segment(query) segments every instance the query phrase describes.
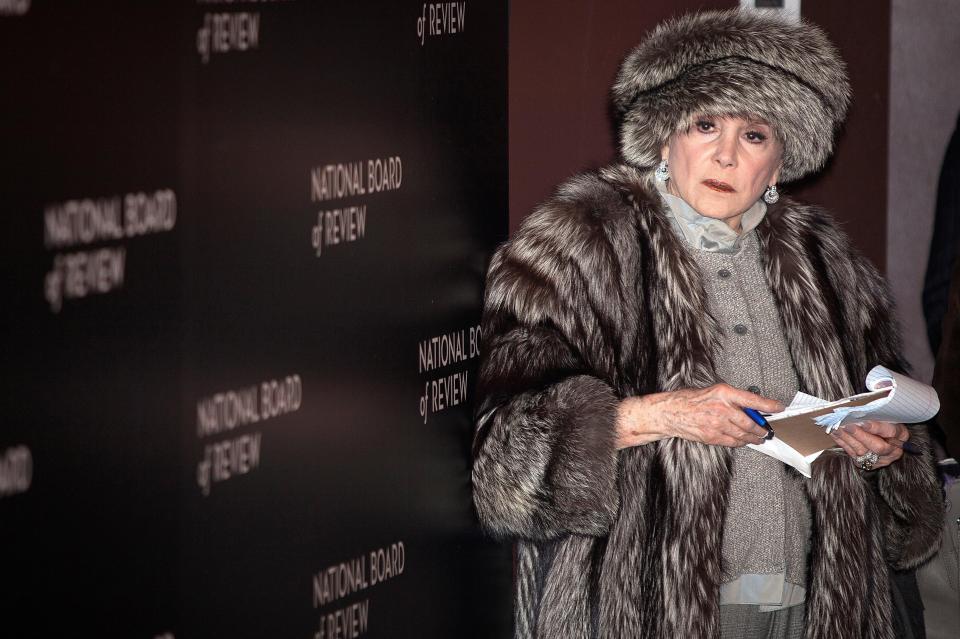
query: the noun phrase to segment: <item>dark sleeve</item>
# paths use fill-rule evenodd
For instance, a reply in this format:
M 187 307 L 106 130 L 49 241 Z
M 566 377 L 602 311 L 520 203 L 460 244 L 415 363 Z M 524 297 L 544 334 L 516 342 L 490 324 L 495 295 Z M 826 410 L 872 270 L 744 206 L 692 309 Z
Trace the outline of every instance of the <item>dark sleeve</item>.
M 939 177 L 934 225 L 924 283 L 922 298 L 929 342 L 935 358 L 940 347 L 942 323 L 947 307 L 947 301 L 960 235 L 960 116 L 947 148 Z
M 898 461 L 876 471 L 876 484 L 880 497 L 879 511 L 884 524 L 887 558 L 896 571 L 916 568 L 935 554 L 939 549 L 943 527 L 943 495 L 937 478 L 929 435 L 925 424 L 907 425 L 911 433 L 910 439 L 921 451 L 920 455 L 906 454 Z
M 577 212 L 548 205 L 530 218 L 515 239 L 496 252 L 488 273 L 483 323 L 484 353 L 480 371 L 472 479 L 474 502 L 482 525 L 495 536 L 547 539 L 570 533 L 606 535 L 619 510 L 615 429 L 619 398 L 599 362 L 607 350 L 604 326 L 616 325 L 617 291 L 605 289 L 603 282 L 615 278 L 616 265 L 602 236 L 575 219 Z
M 896 570 L 915 568 L 934 554 L 939 547 L 942 528 L 943 499 L 936 473 L 934 457 L 926 424 L 909 424 L 910 440 L 920 449 L 921 454 L 904 454 L 901 459 L 886 467 L 871 472 L 879 498 L 878 508 L 884 525 L 887 559 Z M 865 366 L 860 367 L 858 388 L 862 387 L 868 370 L 878 364 L 903 373 L 908 372 L 908 365 L 902 356 L 895 308 L 886 283 L 873 266 L 859 254 L 853 253 L 853 267 L 862 291 L 872 291 L 870 300 L 861 300 L 855 309 L 848 309 L 849 317 L 860 317 Z
M 955 264 L 946 311 L 943 320 L 942 341 L 938 350 L 932 383 L 940 396 L 941 408 L 935 419 L 937 430 L 931 430 L 941 438 L 938 442 L 945 450 L 939 453 L 946 456 L 960 457 L 960 264 Z

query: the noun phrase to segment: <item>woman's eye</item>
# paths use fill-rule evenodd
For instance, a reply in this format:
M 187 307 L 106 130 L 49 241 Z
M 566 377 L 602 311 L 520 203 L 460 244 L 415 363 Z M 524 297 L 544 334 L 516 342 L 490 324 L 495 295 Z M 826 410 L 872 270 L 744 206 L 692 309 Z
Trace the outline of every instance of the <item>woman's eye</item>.
M 749 141 L 759 143 L 767 140 L 767 136 L 763 133 L 759 131 L 747 131 L 746 136 Z
M 714 128 L 714 123 L 710 121 L 704 120 L 698 120 L 695 125 L 697 129 L 701 132 L 711 132 Z

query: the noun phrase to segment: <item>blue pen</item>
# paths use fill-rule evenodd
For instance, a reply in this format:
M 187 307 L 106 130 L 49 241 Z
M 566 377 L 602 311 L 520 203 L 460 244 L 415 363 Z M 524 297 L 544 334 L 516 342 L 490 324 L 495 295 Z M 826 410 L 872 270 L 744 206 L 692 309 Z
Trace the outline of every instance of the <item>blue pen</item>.
M 900 442 L 900 446 L 903 450 L 905 452 L 916 455 L 922 454 L 921 449 L 915 444 L 909 441 Z
M 764 438 L 764 440 L 769 440 L 773 438 L 775 434 L 773 429 L 762 415 L 757 410 L 750 408 L 742 408 L 743 411 L 757 424 L 767 430 L 767 434 Z

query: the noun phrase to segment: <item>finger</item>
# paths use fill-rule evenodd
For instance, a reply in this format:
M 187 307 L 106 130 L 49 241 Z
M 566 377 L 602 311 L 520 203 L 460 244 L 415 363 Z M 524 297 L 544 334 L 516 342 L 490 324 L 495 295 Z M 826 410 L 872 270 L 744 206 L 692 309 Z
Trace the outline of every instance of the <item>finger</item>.
M 848 453 L 855 457 L 865 455 L 868 451 L 867 447 L 861 442 L 855 438 L 848 432 L 841 429 L 836 431 L 833 434 L 835 438 L 847 445 L 843 446 L 846 451 L 849 447 Z
M 857 456 L 850 445 L 843 439 L 836 434 L 831 434 L 834 440 L 849 456 L 853 457 Z
M 749 430 L 743 430 L 732 425 L 726 432 L 726 434 L 744 443 L 756 443 L 758 436 Z
M 736 440 L 739 447 L 748 443 L 757 443 L 760 431 L 765 435 L 766 431 L 754 423 L 742 410 L 734 408 L 729 408 L 720 415 L 715 427 L 718 435 Z
M 909 429 L 903 424 L 897 424 L 898 428 L 896 437 L 899 441 L 904 442 L 908 441 L 910 439 L 911 433 Z
M 873 421 L 862 422 L 859 426 L 862 430 L 882 438 L 891 438 L 896 436 L 897 432 L 897 425 L 893 423 Z
M 781 403 L 773 399 L 747 391 L 730 387 L 728 393 L 728 399 L 740 407 L 746 407 L 753 408 L 759 411 L 770 413 L 782 412 L 785 408 Z
M 888 455 L 895 449 L 900 447 L 893 445 L 885 439 L 872 434 L 860 428 L 856 428 L 846 434 L 860 443 L 867 449 L 881 455 Z
M 728 423 L 737 432 L 729 432 L 729 434 L 739 437 L 744 436 L 746 441 L 753 444 L 756 437 L 765 438 L 767 434 L 767 430 L 755 422 L 741 410 L 735 408 L 728 418 Z
M 716 444 L 727 447 L 736 448 L 743 447 L 747 442 L 733 436 L 725 434 L 716 435 L 715 442 Z
M 885 440 L 894 445 L 899 446 L 900 443 L 908 440 L 910 436 L 909 428 L 908 430 L 905 425 L 899 423 L 879 422 L 864 422 L 860 427 L 866 432 L 875 435 Z
M 895 452 L 890 455 L 880 456 L 877 461 L 873 466 L 874 469 L 881 468 L 889 465 L 899 460 L 902 456 L 902 452 L 898 448 Z
M 738 438 L 746 444 L 759 444 L 766 440 L 767 432 L 761 428 L 762 434 L 755 431 L 740 431 Z
M 908 447 L 912 448 L 910 452 L 916 452 L 915 445 L 909 442 L 911 432 L 903 424 L 897 424 L 898 427 L 896 436 L 892 438 L 885 438 L 887 442 L 902 450 Z

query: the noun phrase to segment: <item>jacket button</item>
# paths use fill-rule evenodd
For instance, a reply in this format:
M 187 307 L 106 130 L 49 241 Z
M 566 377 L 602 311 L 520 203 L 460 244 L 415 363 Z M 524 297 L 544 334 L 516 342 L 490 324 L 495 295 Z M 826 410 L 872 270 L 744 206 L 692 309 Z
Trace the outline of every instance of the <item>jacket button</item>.
M 738 324 L 734 326 L 734 332 L 739 335 L 745 335 L 748 331 L 747 327 L 742 324 Z
M 758 386 L 754 385 L 751 385 L 746 389 L 750 392 L 756 394 L 760 394 L 761 390 Z
M 718 271 L 718 276 L 725 279 L 731 277 L 731 273 L 728 269 L 724 268 L 723 268 Z

